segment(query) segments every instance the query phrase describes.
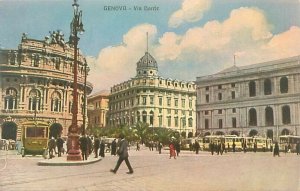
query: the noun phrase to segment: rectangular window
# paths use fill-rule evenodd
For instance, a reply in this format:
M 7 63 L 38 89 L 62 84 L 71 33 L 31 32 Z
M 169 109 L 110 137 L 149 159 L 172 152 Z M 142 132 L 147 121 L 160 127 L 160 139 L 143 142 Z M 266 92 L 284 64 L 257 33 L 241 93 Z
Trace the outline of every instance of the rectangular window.
M 205 89 L 207 92 L 209 90 L 209 86 L 206 86 Z
M 146 96 L 143 96 L 143 105 L 146 105 Z
M 222 89 L 222 85 L 218 85 L 218 89 Z
M 207 111 L 204 111 L 204 114 L 207 115 L 209 114 L 209 111 L 205 110 Z
M 171 109 L 168 109 L 167 112 L 167 114 L 171 114 Z
M 167 119 L 168 123 L 168 127 L 172 126 L 171 125 L 171 117 L 168 117 Z
M 189 108 L 192 108 L 192 100 L 189 100 Z
M 233 108 L 232 111 L 232 113 L 236 113 L 236 108 Z
M 176 108 L 175 113 L 176 114 L 178 114 L 178 110 Z
M 159 97 L 159 105 L 162 106 L 163 102 L 163 101 L 162 97 Z
M 234 88 L 235 87 L 235 83 L 231 83 L 231 87 Z
M 167 98 L 167 106 L 171 106 L 171 98 Z
M 182 99 L 182 108 L 185 108 L 185 99 Z
M 219 129 L 222 129 L 223 127 L 223 121 L 224 120 L 220 119 L 218 121 L 219 125 L 218 123 L 219 127 Z
M 175 107 L 178 107 L 178 99 L 175 99 L 174 102 Z
M 175 117 L 175 127 L 178 127 L 178 117 Z
M 150 96 L 150 104 L 153 105 L 154 103 L 154 97 L 152 96 Z
M 189 111 L 189 116 L 192 116 L 192 111 Z
M 232 91 L 231 94 L 232 99 L 235 99 L 235 91 Z
M 232 127 L 235 128 L 236 128 L 236 118 L 232 118 Z
M 222 109 L 219 109 L 218 112 L 218 114 L 222 114 Z
M 205 129 L 209 129 L 209 119 L 205 119 Z
M 159 109 L 159 113 L 162 113 L 162 109 L 160 107 Z
M 218 100 L 222 100 L 222 93 L 218 93 Z
M 209 95 L 207 93 L 206 98 L 206 103 L 209 103 Z

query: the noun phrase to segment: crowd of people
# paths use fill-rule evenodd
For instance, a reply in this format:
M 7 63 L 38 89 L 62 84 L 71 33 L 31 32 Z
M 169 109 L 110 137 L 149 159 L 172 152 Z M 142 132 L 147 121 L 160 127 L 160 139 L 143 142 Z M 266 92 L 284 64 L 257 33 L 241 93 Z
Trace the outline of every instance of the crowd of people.
M 118 140 L 114 139 L 111 144 L 105 143 L 104 139 L 99 138 L 96 136 L 81 135 L 79 139 L 79 146 L 81 151 L 82 159 L 87 160 L 94 152 L 94 157 L 96 158 L 100 157 L 104 158 L 107 151 L 111 151 L 111 155 L 116 155 L 117 147 L 117 141 Z M 72 147 L 72 143 L 70 137 L 65 140 L 60 136 L 58 136 L 56 140 L 54 137 L 49 138 L 48 145 L 49 159 L 51 159 L 56 156 L 61 158 L 62 154 L 67 154 L 71 151 Z

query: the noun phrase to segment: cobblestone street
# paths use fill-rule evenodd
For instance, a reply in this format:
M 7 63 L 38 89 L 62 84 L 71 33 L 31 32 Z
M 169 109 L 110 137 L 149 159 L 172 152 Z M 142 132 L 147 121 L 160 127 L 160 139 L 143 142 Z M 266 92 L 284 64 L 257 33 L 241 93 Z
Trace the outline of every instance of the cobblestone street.
M 271 152 L 261 153 L 226 153 L 221 156 L 216 155 L 212 156 L 207 152 L 202 152 L 198 155 L 189 151 L 182 151 L 177 159 L 169 159 L 168 152 L 166 149 L 160 156 L 156 151 L 150 151 L 144 148 L 140 151 L 131 150 L 129 159 L 134 169 L 134 174 L 130 175 L 126 174 L 127 170 L 126 163 L 122 164 L 116 175 L 108 171 L 116 165 L 117 157 L 108 155 L 100 161 L 96 163 L 82 166 L 38 166 L 37 162 L 43 158 L 30 156 L 23 158 L 12 151 L 0 151 L 0 190 L 7 191 L 30 190 L 98 190 L 116 191 L 123 190 L 133 191 L 137 190 L 150 191 L 178 190 L 183 191 L 187 190 L 220 191 L 224 190 L 233 191 L 251 191 L 255 190 L 262 191 L 296 191 L 300 190 L 300 157 L 293 153 L 283 154 L 282 152 L 280 157 L 273 157 Z

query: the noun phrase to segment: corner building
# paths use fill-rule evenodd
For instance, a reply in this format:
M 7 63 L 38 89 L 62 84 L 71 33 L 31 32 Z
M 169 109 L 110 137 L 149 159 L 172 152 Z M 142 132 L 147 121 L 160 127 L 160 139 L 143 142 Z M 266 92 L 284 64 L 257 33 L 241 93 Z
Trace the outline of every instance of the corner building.
M 24 121 L 31 119 L 43 120 L 49 123 L 50 129 L 50 136 L 57 136 L 57 133 L 62 132 L 62 135 L 67 135 L 69 126 L 71 125 L 72 115 L 71 111 L 73 102 L 73 75 L 74 49 L 71 44 L 64 43 L 63 36 L 60 31 L 54 31 L 50 37 L 46 36 L 44 40 L 29 39 L 24 33 L 18 49 L 12 50 L 0 50 L 0 89 L 1 95 L 0 108 L 0 132 L 1 138 L 8 139 L 20 139 L 21 133 L 20 124 Z M 79 124 L 82 123 L 83 94 L 84 86 L 84 77 L 85 75 L 84 66 L 86 62 L 82 54 L 79 52 L 78 59 L 78 116 Z M 87 82 L 87 91 L 89 94 L 92 90 L 92 85 Z
M 106 123 L 107 118 L 108 106 L 109 99 L 108 98 L 110 92 L 105 90 L 104 90 L 89 96 L 87 99 L 88 110 L 87 111 L 88 118 L 89 124 L 87 125 L 91 128 L 101 128 L 105 127 L 107 122 Z
M 203 136 L 213 134 L 221 135 L 228 134 L 235 134 L 239 136 L 254 136 L 256 135 L 276 139 L 281 135 L 299 135 L 300 131 L 300 56 L 240 67 L 234 66 L 213 75 L 198 77 L 196 82 L 197 86 L 197 129 Z
M 109 114 L 108 119 L 111 126 L 126 124 L 130 125 L 134 125 L 138 122 L 148 123 L 152 128 L 161 127 L 170 128 L 182 132 L 193 134 L 196 132 L 196 114 L 195 109 L 196 95 L 194 82 L 187 82 L 163 78 L 158 75 L 158 67 L 156 61 L 147 51 L 144 56 L 137 62 L 136 75 L 134 78 L 120 84 L 116 85 L 111 88 L 111 94 L 109 97 Z

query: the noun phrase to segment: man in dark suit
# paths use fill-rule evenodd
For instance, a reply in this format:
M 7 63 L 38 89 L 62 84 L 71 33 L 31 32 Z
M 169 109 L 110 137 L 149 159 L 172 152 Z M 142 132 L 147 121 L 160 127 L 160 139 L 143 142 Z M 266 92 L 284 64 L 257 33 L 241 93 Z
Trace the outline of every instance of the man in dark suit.
M 125 162 L 129 170 L 130 171 L 126 173 L 128 174 L 132 174 L 133 172 L 133 170 L 128 159 L 129 155 L 128 154 L 128 143 L 123 134 L 121 134 L 120 137 L 121 141 L 120 142 L 120 146 L 118 151 L 117 152 L 118 156 L 119 154 L 119 158 L 115 167 L 115 168 L 110 170 L 111 172 L 116 173 L 119 167 L 124 160 L 125 160 Z

